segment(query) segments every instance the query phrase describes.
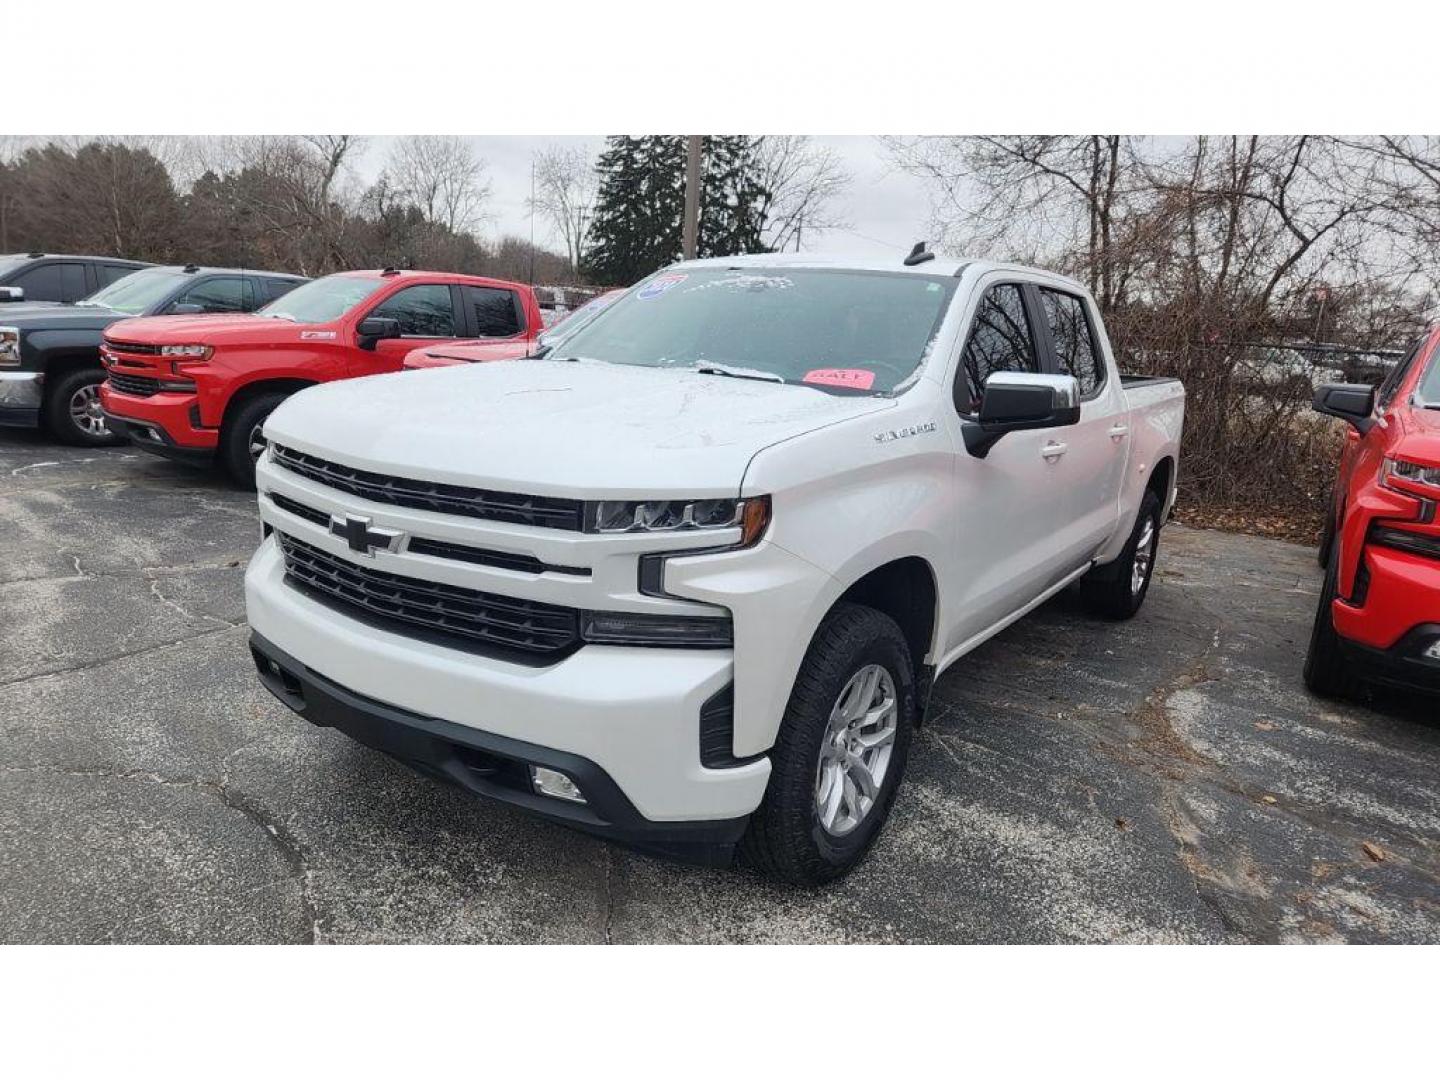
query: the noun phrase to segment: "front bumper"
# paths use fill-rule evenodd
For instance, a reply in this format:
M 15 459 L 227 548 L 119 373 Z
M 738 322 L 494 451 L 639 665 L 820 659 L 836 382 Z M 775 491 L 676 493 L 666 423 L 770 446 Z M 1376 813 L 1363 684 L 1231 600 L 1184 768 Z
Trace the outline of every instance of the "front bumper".
M 643 817 L 604 769 L 584 757 L 403 710 L 355 694 L 320 675 L 255 633 L 249 643 L 262 684 L 283 703 L 316 726 L 335 728 L 361 743 L 403 761 L 420 772 L 471 792 L 618 842 L 708 865 L 727 865 L 747 822 L 744 816 L 732 820 L 653 822 Z M 535 794 L 529 781 L 531 765 L 555 769 L 574 780 L 586 797 L 584 805 Z
M 1410 690 L 1440 695 L 1440 658 L 1425 654 L 1440 641 L 1440 622 L 1418 625 L 1388 649 L 1372 648 L 1342 639 L 1342 645 L 1351 661 L 1361 669 L 1365 677 L 1373 681 Z
M 25 427 L 35 427 L 39 425 L 41 407 L 43 400 L 43 372 L 6 371 L 0 373 L 0 426 Z
M 352 618 L 298 591 L 285 581 L 283 559 L 273 535 L 261 544 L 246 573 L 248 621 L 260 640 L 303 668 L 295 677 L 318 678 L 373 706 L 444 724 L 493 754 L 495 741 L 514 740 L 532 754 L 542 751 L 582 760 L 612 782 L 622 801 L 596 803 L 594 820 L 580 822 L 559 800 L 521 800 L 498 791 L 471 789 L 631 843 L 657 843 L 696 831 L 734 838 L 763 795 L 771 767 L 766 757 L 722 770 L 700 764 L 700 709 L 733 681 L 733 663 L 730 651 L 586 646 L 559 662 L 539 668 L 481 656 L 399 634 Z M 442 761 L 438 772 L 454 780 L 454 770 Z
M 136 446 L 164 456 L 191 464 L 205 464 L 213 460 L 219 437 L 218 430 L 198 425 L 197 397 L 194 393 L 164 392 L 147 397 L 118 393 L 106 382 L 100 389 L 101 403 L 111 430 L 128 438 Z

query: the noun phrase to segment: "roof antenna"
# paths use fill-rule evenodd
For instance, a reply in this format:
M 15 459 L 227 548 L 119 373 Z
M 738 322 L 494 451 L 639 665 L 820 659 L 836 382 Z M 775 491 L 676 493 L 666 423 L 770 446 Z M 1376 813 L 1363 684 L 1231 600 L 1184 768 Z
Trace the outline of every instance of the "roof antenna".
M 920 241 L 915 244 L 910 253 L 903 261 L 904 265 L 908 267 L 919 265 L 932 260 L 936 257 L 934 253 L 927 250 L 926 241 Z

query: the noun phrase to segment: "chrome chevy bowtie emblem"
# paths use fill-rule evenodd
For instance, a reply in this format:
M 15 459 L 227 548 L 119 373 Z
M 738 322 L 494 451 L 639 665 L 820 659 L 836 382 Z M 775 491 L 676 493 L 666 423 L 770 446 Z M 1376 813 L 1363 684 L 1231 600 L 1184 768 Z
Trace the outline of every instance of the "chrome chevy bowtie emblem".
M 373 527 L 369 517 L 349 515 L 333 515 L 330 521 L 329 529 L 332 534 L 345 540 L 351 550 L 361 555 L 372 556 L 375 550 L 394 551 L 397 547 L 402 534 L 396 530 Z

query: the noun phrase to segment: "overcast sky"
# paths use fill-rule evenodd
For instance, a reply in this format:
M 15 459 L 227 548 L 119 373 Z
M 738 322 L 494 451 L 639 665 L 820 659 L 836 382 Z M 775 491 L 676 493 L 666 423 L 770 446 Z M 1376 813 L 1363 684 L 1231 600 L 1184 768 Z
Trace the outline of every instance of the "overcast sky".
M 887 250 L 906 254 L 917 240 L 924 239 L 929 205 L 924 185 L 890 165 L 877 141 L 871 136 L 816 137 L 815 141 L 835 148 L 854 179 L 845 194 L 835 205 L 837 216 L 849 222 L 848 230 L 833 230 L 804 243 L 807 250 L 834 252 L 847 250 L 879 255 Z M 551 144 L 581 145 L 597 154 L 603 145 L 603 136 L 560 136 L 536 137 L 472 137 L 477 154 L 486 161 L 493 192 L 488 209 L 490 219 L 482 230 L 487 236 L 512 235 L 528 238 L 532 224 L 525 204 L 530 192 L 530 165 L 533 152 Z M 391 139 L 377 136 L 371 140 L 358 168 L 365 180 L 373 179 L 382 167 Z M 534 221 L 536 242 L 556 250 L 564 248 L 541 217 Z

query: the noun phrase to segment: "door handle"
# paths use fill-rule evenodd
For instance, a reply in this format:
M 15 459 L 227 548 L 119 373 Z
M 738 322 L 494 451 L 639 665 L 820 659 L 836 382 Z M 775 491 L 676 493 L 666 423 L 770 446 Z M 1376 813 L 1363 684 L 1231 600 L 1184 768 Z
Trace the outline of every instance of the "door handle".
M 1124 425 L 1115 425 L 1109 429 L 1108 433 L 1111 438 L 1118 441 L 1128 435 L 1128 427 Z
M 1059 458 L 1065 454 L 1068 449 L 1067 443 L 1049 442 L 1041 449 L 1041 456 L 1047 460 L 1054 460 Z

